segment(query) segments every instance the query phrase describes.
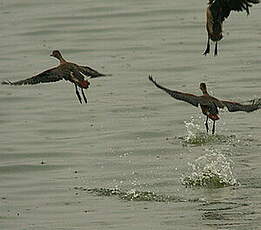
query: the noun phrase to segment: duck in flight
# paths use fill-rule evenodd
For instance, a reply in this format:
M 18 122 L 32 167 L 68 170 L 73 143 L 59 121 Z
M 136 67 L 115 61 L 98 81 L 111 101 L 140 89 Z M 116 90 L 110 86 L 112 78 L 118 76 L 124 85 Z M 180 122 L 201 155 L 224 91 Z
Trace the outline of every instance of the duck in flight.
M 80 94 L 78 90 L 78 86 L 80 89 L 85 103 L 87 103 L 87 99 L 84 93 L 84 89 L 87 89 L 91 83 L 87 80 L 85 80 L 85 75 L 91 78 L 95 78 L 105 76 L 107 76 L 87 66 L 82 66 L 71 62 L 67 62 L 62 56 L 61 52 L 55 49 L 50 56 L 57 58 L 61 62 L 58 66 L 47 70 L 27 79 L 14 82 L 6 81 L 2 82 L 2 84 L 15 85 L 31 85 L 41 83 L 46 83 L 59 81 L 65 79 L 63 80 L 69 81 L 75 85 L 75 91 L 80 103 L 82 103 L 82 99 Z
M 181 100 L 191 104 L 196 107 L 200 106 L 203 114 L 206 115 L 206 120 L 205 124 L 207 133 L 209 130 L 208 123 L 208 119 L 211 119 L 213 122 L 212 134 L 216 133 L 215 132 L 215 124 L 216 120 L 219 120 L 219 110 L 217 109 L 227 107 L 228 111 L 231 112 L 241 111 L 250 112 L 254 111 L 261 108 L 261 101 L 259 100 L 251 100 L 253 104 L 242 104 L 235 102 L 220 100 L 208 94 L 207 88 L 205 83 L 200 83 L 200 88 L 203 94 L 200 96 L 192 95 L 194 94 L 185 93 L 169 89 L 158 84 L 152 77 L 153 76 L 149 76 L 149 80 L 154 83 L 154 85 L 167 93 L 171 96 L 178 100 Z
M 222 26 L 225 19 L 229 16 L 231 11 L 246 11 L 247 15 L 249 14 L 249 7 L 260 2 L 259 0 L 209 0 L 209 5 L 206 10 L 206 27 L 208 34 L 207 46 L 203 54 L 206 55 L 210 52 L 210 38 L 214 43 L 215 41 L 215 48 L 214 55 L 217 55 L 217 43 L 223 38 L 222 31 Z

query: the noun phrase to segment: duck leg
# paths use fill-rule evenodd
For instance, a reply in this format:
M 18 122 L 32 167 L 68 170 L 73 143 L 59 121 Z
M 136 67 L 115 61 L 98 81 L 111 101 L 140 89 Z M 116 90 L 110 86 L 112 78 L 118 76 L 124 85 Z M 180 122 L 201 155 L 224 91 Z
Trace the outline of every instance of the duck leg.
M 87 103 L 88 102 L 86 96 L 85 96 L 83 88 L 81 88 L 81 90 L 85 103 Z
M 81 104 L 82 104 L 82 100 L 78 90 L 77 87 L 76 83 L 75 85 L 74 83 L 75 87 L 76 94 Z
M 214 56 L 217 56 L 218 50 L 217 46 L 218 42 L 217 43 L 216 41 L 215 46 Z
M 207 134 L 209 130 L 208 123 L 208 115 L 205 123 L 205 124 L 207 132 Z
M 214 135 L 215 131 L 215 119 L 213 122 L 212 135 Z
M 203 54 L 204 55 L 206 56 L 210 51 L 210 39 L 208 36 L 207 45 L 207 46 Z

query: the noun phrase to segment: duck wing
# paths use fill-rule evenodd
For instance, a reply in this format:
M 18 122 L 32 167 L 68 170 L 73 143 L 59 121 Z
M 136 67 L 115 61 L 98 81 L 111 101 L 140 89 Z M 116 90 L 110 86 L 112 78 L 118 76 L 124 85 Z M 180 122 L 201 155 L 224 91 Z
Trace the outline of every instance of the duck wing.
M 155 81 L 152 77 L 153 76 L 149 76 L 149 80 L 154 83 L 155 86 L 161 89 L 167 93 L 174 98 L 178 100 L 181 100 L 191 104 L 196 107 L 200 104 L 208 105 L 209 103 L 203 98 L 200 97 L 195 95 L 181 92 L 173 90 L 167 88 L 162 86 Z
M 78 66 L 78 70 L 86 76 L 89 76 L 91 78 L 95 78 L 99 77 L 106 76 L 106 74 L 103 74 L 90 67 L 86 66 Z
M 212 13 L 214 18 L 220 18 L 222 22 L 228 17 L 231 11 L 246 11 L 248 15 L 249 13 L 249 7 L 252 7 L 253 4 L 256 4 L 260 2 L 260 0 L 209 0 L 210 9 Z
M 249 7 L 252 7 L 253 4 L 257 4 L 261 1 L 257 0 L 222 0 L 230 10 L 237 11 L 246 11 L 248 15 L 249 13 Z
M 21 80 L 14 82 L 6 81 L 2 82 L 2 84 L 17 85 L 25 85 L 30 84 L 28 85 L 43 83 L 55 82 L 63 79 L 63 75 L 56 67 L 51 69 L 50 69 L 38 74 L 38 75 L 33 76 L 33 77 L 22 80 Z
M 258 103 L 253 102 L 252 104 L 241 104 L 236 102 L 226 101 L 222 101 L 223 104 L 227 107 L 229 112 L 234 112 L 241 111 L 248 112 L 252 112 L 261 108 L 261 103 L 257 102 Z

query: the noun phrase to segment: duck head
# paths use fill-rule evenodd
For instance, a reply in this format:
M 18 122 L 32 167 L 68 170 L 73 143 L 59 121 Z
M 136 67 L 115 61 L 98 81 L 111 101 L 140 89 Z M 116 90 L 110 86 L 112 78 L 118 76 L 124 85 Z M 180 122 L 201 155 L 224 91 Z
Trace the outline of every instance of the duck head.
M 61 61 L 65 61 L 62 56 L 61 52 L 58 50 L 53 50 L 50 56 L 54 57 Z
M 204 83 L 200 83 L 200 88 L 203 94 L 208 94 L 206 84 Z

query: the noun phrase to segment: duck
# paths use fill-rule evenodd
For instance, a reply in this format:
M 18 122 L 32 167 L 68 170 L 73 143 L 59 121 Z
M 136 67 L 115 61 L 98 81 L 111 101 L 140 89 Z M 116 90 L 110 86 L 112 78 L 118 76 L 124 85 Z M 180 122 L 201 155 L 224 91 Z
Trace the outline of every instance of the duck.
M 80 103 L 82 104 L 82 99 L 80 94 L 78 88 L 80 88 L 85 103 L 88 103 L 87 98 L 84 93 L 84 89 L 89 88 L 90 84 L 89 80 L 85 80 L 85 76 L 90 78 L 94 78 L 108 76 L 108 74 L 104 74 L 99 72 L 95 70 L 90 67 L 76 64 L 71 62 L 66 61 L 59 50 L 53 50 L 50 56 L 51 56 L 59 60 L 59 65 L 44 71 L 32 77 L 26 79 L 13 82 L 9 81 L 3 81 L 2 84 L 5 85 L 32 85 L 42 83 L 47 83 L 59 81 L 64 80 L 68 81 L 74 84 L 76 94 Z
M 255 99 L 250 101 L 253 103 L 247 104 L 241 104 L 241 103 L 224 100 L 220 100 L 208 94 L 206 83 L 200 83 L 200 90 L 202 91 L 202 95 L 199 96 L 170 89 L 163 86 L 159 84 L 153 79 L 150 74 L 149 80 L 158 88 L 164 91 L 174 98 L 178 100 L 184 101 L 196 107 L 200 106 L 202 112 L 206 117 L 205 125 L 207 133 L 209 132 L 208 119 L 213 120 L 212 133 L 214 136 L 215 132 L 215 122 L 220 119 L 219 116 L 219 108 L 224 109 L 222 108 L 227 108 L 229 112 L 238 112 L 236 111 L 252 112 L 261 108 L 261 99 Z
M 261 1 L 259 0 L 209 0 L 207 9 L 206 10 L 206 29 L 208 34 L 207 45 L 205 50 L 203 54 L 204 55 L 206 56 L 210 51 L 210 40 L 211 40 L 216 43 L 215 44 L 214 56 L 218 55 L 218 41 L 219 41 L 223 38 L 222 29 L 224 20 L 228 18 L 230 14 L 231 11 L 246 11 L 246 12 L 248 16 L 250 12 L 249 9 L 253 4 L 257 4 Z

